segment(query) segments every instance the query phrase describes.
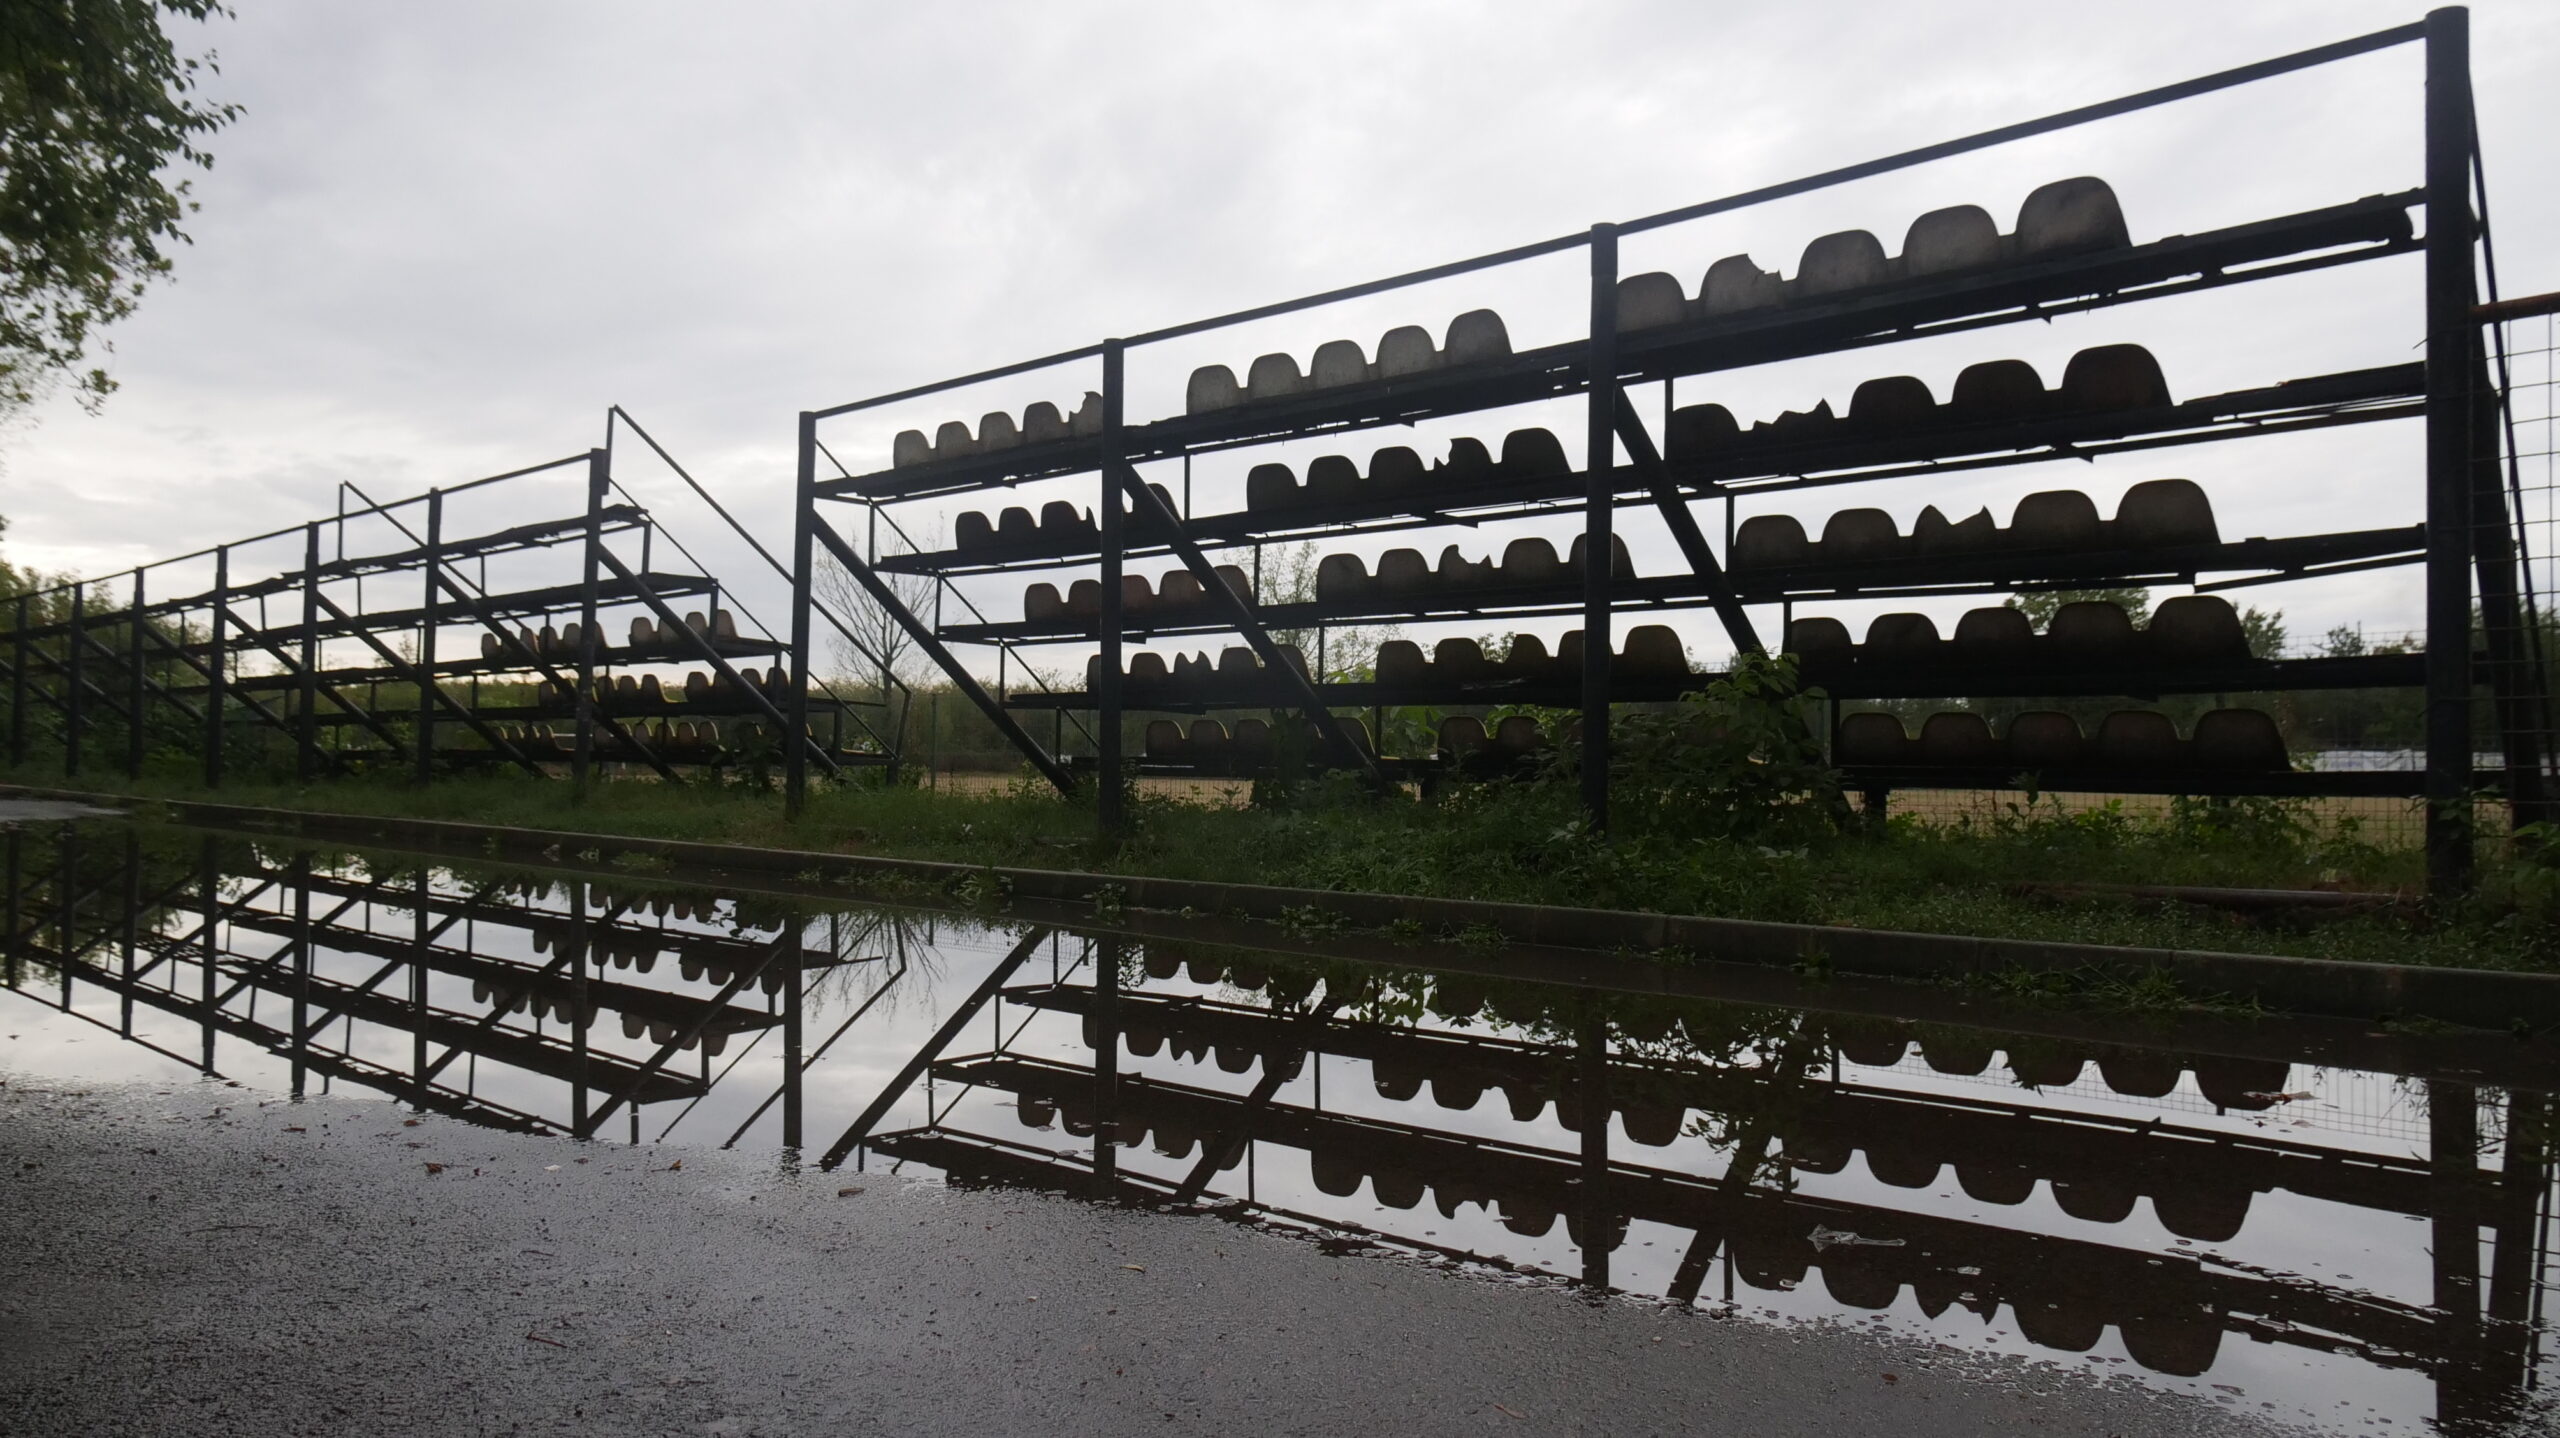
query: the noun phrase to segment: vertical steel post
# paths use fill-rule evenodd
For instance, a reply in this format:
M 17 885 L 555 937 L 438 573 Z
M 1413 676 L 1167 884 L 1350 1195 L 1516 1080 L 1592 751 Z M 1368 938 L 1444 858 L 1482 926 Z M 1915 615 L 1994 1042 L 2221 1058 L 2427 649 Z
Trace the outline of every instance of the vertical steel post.
M 1110 1198 L 1116 1189 L 1120 1031 L 1119 988 L 1121 940 L 1105 936 L 1088 941 L 1094 945 L 1095 979 L 1093 1006 L 1094 1101 L 1093 1168 L 1096 1198 Z
M 577 1006 L 573 1031 L 572 1098 L 572 1135 L 584 1140 L 593 1134 L 588 1098 L 590 1058 L 584 1014 L 585 994 L 591 947 L 591 933 L 587 915 L 587 888 L 585 880 L 573 877 L 566 886 L 570 924 L 560 943 L 571 964 L 574 1002 Z
M 199 857 L 203 890 L 203 924 L 200 942 L 201 1067 L 210 1074 L 216 1066 L 216 1021 L 218 963 L 221 952 L 219 938 L 221 899 L 218 840 L 209 834 L 200 839 Z
M 0 955 L 5 955 L 5 968 L 0 974 L 7 987 L 15 989 L 21 981 L 22 964 L 19 939 L 20 910 L 23 899 L 21 888 L 21 831 L 13 825 L 0 838 L 0 848 L 5 848 L 5 897 L 5 904 L 0 904 Z
M 1609 1089 L 1609 1032 L 1607 1022 L 1596 1012 L 1585 1020 L 1578 1046 L 1578 1107 L 1581 1123 L 1580 1143 L 1579 1210 L 1584 1283 L 1599 1293 L 1609 1289 L 1615 1223 L 1609 1190 L 1609 1146 L 1614 1110 Z
M 2431 1080 L 2426 1083 L 2429 1135 L 2432 1307 L 2437 1310 L 2434 1322 L 2453 1340 L 2475 1336 L 2480 1320 L 2480 1138 L 2477 1090 L 2465 1084 Z
M 320 524 L 316 521 L 307 525 L 299 661 L 297 737 L 298 743 L 297 774 L 306 784 L 315 776 L 318 750 L 317 707 L 318 686 L 317 673 L 319 651 L 317 638 L 320 549 Z
M 804 1141 L 803 1128 L 806 1057 L 803 1018 L 804 950 L 802 920 L 795 918 L 785 932 L 787 943 L 783 957 L 784 1063 L 782 1111 L 782 1145 L 797 1154 Z
M 142 906 L 141 883 L 142 861 L 138 829 L 126 829 L 122 863 L 122 876 L 124 883 L 121 941 L 120 1032 L 123 1037 L 132 1038 L 136 1002 L 134 991 L 139 935 L 139 917 Z
M 2426 478 L 2426 845 L 2430 891 L 2444 897 L 2468 887 L 2472 869 L 2470 797 L 2472 782 L 2471 544 L 2472 378 L 2475 226 L 2468 197 L 2472 143 L 2467 10 L 2445 7 L 2426 16 L 2425 142 Z
M 27 670 L 30 658 L 27 630 L 29 619 L 29 597 L 22 593 L 15 600 L 12 662 L 10 752 L 12 767 L 21 766 L 26 762 L 27 734 L 26 710 L 27 698 Z
M 82 694 L 83 664 L 81 651 L 85 643 L 85 583 L 75 583 L 72 588 L 68 643 L 65 662 L 66 685 L 65 774 L 77 776 L 80 768 L 85 707 Z
M 1594 225 L 1590 235 L 1590 328 L 1587 376 L 1586 513 L 1584 559 L 1582 693 L 1582 793 L 1589 821 L 1594 831 L 1606 829 L 1609 815 L 1609 702 L 1612 653 L 1611 606 L 1617 408 L 1620 400 L 1616 369 L 1617 234 L 1612 224 Z
M 203 774 L 207 787 L 217 787 L 223 782 L 225 737 L 224 708 L 228 685 L 227 631 L 228 627 L 228 545 L 215 549 L 215 575 L 208 647 L 209 673 L 206 703 L 206 726 Z
M 126 768 L 128 779 L 138 780 L 141 774 L 145 745 L 144 725 L 147 697 L 144 640 L 145 571 L 137 566 L 132 575 L 132 592 L 127 641 L 128 656 L 131 667 L 127 688 L 127 720 Z
M 1124 826 L 1122 677 L 1124 614 L 1122 604 L 1125 521 L 1118 474 L 1124 439 L 1124 346 L 1119 339 L 1103 341 L 1103 441 L 1098 463 L 1100 568 L 1098 625 L 1100 645 L 1097 680 L 1091 697 L 1098 710 L 1098 821 L 1105 836 L 1117 836 Z
M 424 588 L 418 658 L 420 685 L 416 709 L 417 781 L 422 784 L 431 780 L 433 772 L 438 685 L 436 678 L 438 625 L 436 611 L 440 601 L 440 554 L 443 502 L 441 489 L 431 489 L 428 494 L 423 570 Z
M 428 1090 L 427 1030 L 429 957 L 431 949 L 431 868 L 422 862 L 416 875 L 413 917 L 413 950 L 410 961 L 411 1051 L 411 1071 L 414 1093 L 413 1102 L 423 1107 Z
M 610 476 L 605 450 L 589 450 L 587 506 L 583 561 L 578 659 L 578 692 L 573 772 L 577 798 L 586 798 L 594 761 L 595 720 L 599 702 L 596 695 L 597 635 L 602 538 L 602 510 Z
M 784 710 L 794 733 L 784 736 L 786 817 L 796 818 L 805 810 L 808 776 L 806 748 L 797 738 L 806 729 L 808 704 L 806 678 L 811 666 L 816 460 L 817 454 L 816 415 L 805 410 L 799 414 L 790 631 L 791 666 L 797 681 L 790 686 Z
M 57 842 L 57 865 L 55 879 L 56 952 L 61 961 L 58 965 L 62 1006 L 67 1010 L 72 1000 L 77 926 L 76 920 L 77 880 L 79 872 L 79 829 L 75 824 L 58 825 L 60 837 Z
M 297 1099 L 304 1096 L 306 1085 L 308 1036 L 307 1027 L 313 950 L 310 908 L 311 891 L 309 854 L 297 854 L 288 871 L 293 891 L 293 968 L 294 984 L 291 1007 L 290 1094 Z M 315 559 L 318 527 L 312 526 Z

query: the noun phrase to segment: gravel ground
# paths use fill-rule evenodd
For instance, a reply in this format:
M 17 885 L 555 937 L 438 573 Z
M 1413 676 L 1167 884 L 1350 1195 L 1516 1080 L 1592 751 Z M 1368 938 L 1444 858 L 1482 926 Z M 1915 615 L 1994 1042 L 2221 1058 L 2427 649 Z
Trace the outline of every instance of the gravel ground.
M 355 1098 L 288 1103 L 214 1081 L 107 1090 L 14 1076 L 0 1080 L 0 1161 L 11 1239 L 0 1259 L 0 1434 L 203 1434 L 1438 1433 L 2179 1434 L 2257 1431 L 2234 1410 L 2072 1370 L 1987 1359 L 1846 1330 L 1748 1325 L 1395 1261 L 1330 1256 L 1312 1244 L 1212 1218 L 1129 1212 L 1033 1195 L 962 1191 L 880 1175 L 800 1173 L 769 1160 L 688 1149 L 611 1147 L 493 1133 Z

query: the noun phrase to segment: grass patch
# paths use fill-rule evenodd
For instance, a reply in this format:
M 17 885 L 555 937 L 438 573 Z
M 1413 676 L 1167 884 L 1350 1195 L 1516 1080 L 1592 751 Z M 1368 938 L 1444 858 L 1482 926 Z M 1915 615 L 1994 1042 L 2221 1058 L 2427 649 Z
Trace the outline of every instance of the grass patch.
M 1570 743 L 1545 774 L 1527 781 L 1452 785 L 1430 799 L 1368 793 L 1349 776 L 1256 784 L 1250 805 L 1193 803 L 1133 790 L 1124 834 L 1104 843 L 1089 798 L 1064 799 L 1035 779 L 963 793 L 880 785 L 875 774 L 816 786 L 796 823 L 762 783 L 605 782 L 582 798 L 566 783 L 490 777 L 342 779 L 323 785 L 239 784 L 208 794 L 180 781 L 89 782 L 142 798 L 202 798 L 237 804 L 945 861 L 976 870 L 951 888 L 964 905 L 994 912 L 1011 901 L 997 868 L 1071 869 L 1196 881 L 1585 907 L 1980 936 L 2547 971 L 2560 969 L 2560 842 L 2481 845 L 2483 881 L 2472 898 L 2427 909 L 2389 906 L 2306 922 L 2097 893 L 2056 895 L 2049 884 L 2414 890 L 2423 870 L 2415 847 L 2375 842 L 2350 821 L 2327 822 L 2305 801 L 2238 799 L 2076 809 L 2030 799 L 1944 822 L 1903 814 L 1880 826 L 1854 817 L 1808 726 L 1790 660 L 1743 662 L 1704 693 L 1615 722 L 1614 830 L 1595 835 L 1581 811 Z M 1290 916 L 1292 932 L 1327 933 L 1340 918 L 1315 905 Z M 62 785 L 50 772 L 7 776 L 31 785 Z
M 2388 911 L 2342 915 L 2312 927 L 2287 928 L 2207 909 L 2102 896 L 2057 897 L 2018 891 L 2022 881 L 2300 887 L 2321 883 L 2383 888 L 2410 881 L 2416 857 L 2377 845 L 2342 846 L 2273 810 L 2240 816 L 2199 806 L 2158 816 L 2024 811 L 1999 824 L 1894 823 L 1881 833 L 1852 831 L 1782 850 L 1750 841 L 1638 830 L 1602 840 L 1584 831 L 1570 793 L 1541 785 L 1476 785 L 1430 801 L 1371 797 L 1346 786 L 1319 785 L 1284 806 L 1233 808 L 1140 797 L 1123 843 L 1098 842 L 1091 808 L 1026 784 L 974 794 L 843 786 L 816 791 L 801 821 L 785 821 L 778 797 L 750 790 L 631 781 L 598 785 L 580 802 L 566 784 L 458 777 L 420 788 L 402 781 L 353 779 L 317 785 L 232 785 L 214 793 L 176 784 L 83 782 L 143 799 L 204 799 L 233 804 L 949 861 L 976 868 L 954 895 L 975 908 L 1001 909 L 1009 897 L 994 867 L 1078 868 L 1107 873 L 2032 939 L 2560 971 L 2560 886 L 2549 868 L 2488 854 L 2479 896 L 2437 912 Z M 61 787 L 59 774 L 9 774 L 12 782 Z M 1331 916 L 1310 911 L 1298 926 L 1315 931 Z

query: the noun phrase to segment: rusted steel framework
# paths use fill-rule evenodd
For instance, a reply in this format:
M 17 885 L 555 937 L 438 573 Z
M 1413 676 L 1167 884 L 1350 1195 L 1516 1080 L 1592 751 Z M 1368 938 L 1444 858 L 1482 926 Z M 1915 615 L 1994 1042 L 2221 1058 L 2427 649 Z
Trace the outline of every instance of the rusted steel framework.
M 916 640 L 1034 765 L 1065 789 L 1075 771 L 1015 716 L 1091 712 L 1091 764 L 1119 773 L 1125 714 L 1297 709 L 1315 760 L 1395 778 L 1500 766 L 1516 752 L 1466 719 L 1424 756 L 1381 756 L 1354 714 L 1397 705 L 1573 709 L 1591 818 L 1606 823 L 1610 706 L 1673 699 L 1713 677 L 1688 667 L 1676 633 L 1625 618 L 1704 608 L 1738 654 L 1783 647 L 1831 703 L 1833 759 L 1873 804 L 1898 787 L 2426 798 L 2434 879 L 2462 883 L 2477 795 L 2502 791 L 2520 823 L 2550 815 L 2548 725 L 2527 720 L 2550 678 L 2525 641 L 2542 623 L 2500 472 L 2499 394 L 2482 334 L 2484 207 L 2469 85 L 2467 12 L 2442 8 L 2420 22 L 1644 218 L 802 414 L 797 488 L 796 603 L 810 600 L 813 556 L 829 555 L 889 604 L 884 572 L 933 576 L 931 613 L 899 605 Z M 2008 235 L 1970 205 L 1924 215 L 1894 258 L 1863 230 L 1815 240 L 1793 280 L 1724 259 L 1693 298 L 1669 274 L 1619 275 L 1620 240 L 2403 46 L 2424 51 L 2424 174 L 2394 191 L 2191 234 L 2137 242 L 2105 184 L 2081 178 L 2039 188 Z M 2424 260 L 2425 358 L 2175 400 L 2147 351 L 2127 344 L 2082 351 L 2054 391 L 2021 362 L 1973 366 L 1942 405 L 1914 378 L 1871 383 L 1842 417 L 1825 410 L 1742 431 L 1718 405 L 1675 406 L 1676 386 L 1690 378 L 2404 257 Z M 1762 495 L 2404 420 L 2424 425 L 2424 523 L 2227 542 L 2199 486 L 2160 480 L 2104 521 L 2077 491 L 2012 522 L 1810 540 L 1736 513 Z M 1490 310 L 1459 317 L 1442 344 L 1413 326 L 1389 332 L 1372 354 L 1350 341 L 1256 360 L 1246 381 L 1221 365 L 1194 370 L 1179 415 L 1128 414 L 1132 361 L 1257 321 L 1576 252 L 1589 262 L 1585 337 L 1517 351 Z M 2269 715 L 2219 710 L 2184 736 L 2159 713 L 2115 714 L 2097 734 L 1936 722 L 1915 742 L 1890 715 L 1839 715 L 1843 701 L 1931 697 L 2163 696 L 2360 688 L 2424 692 L 2425 765 L 2409 772 L 2298 772 Z M 2422 652 L 2286 660 L 2252 653 L 2222 591 L 2396 566 L 2423 570 L 2427 620 Z M 1365 474 L 1347 459 L 1257 468 L 1241 512 L 1199 514 L 1188 503 L 1193 458 L 1580 397 L 1587 443 L 1577 460 L 1544 429 L 1460 442 L 1428 469 L 1410 450 L 1382 449 Z M 2023 593 L 2151 584 L 2192 586 L 2139 635 L 2035 634 L 2022 619 L 1850 639 L 1838 622 L 1797 613 L 1826 600 Z M 1259 593 L 1263 545 L 1561 515 L 1579 518 L 1576 555 L 1443 561 L 1322 571 L 1312 598 Z M 1389 653 L 1358 675 L 1284 649 L 1272 636 L 1375 622 L 1578 616 L 1560 651 Z M 878 427 L 889 408 L 1031 376 L 1087 395 L 1071 415 L 1050 404 L 899 435 L 887 468 L 848 468 L 824 442 L 827 425 Z M 1160 722 L 1139 768 L 1172 773 L 1248 773 L 1283 747 L 1275 729 Z M 894 507 L 1046 483 L 1047 508 L 963 515 L 947 547 L 880 544 Z M 1083 691 L 987 689 L 952 646 L 994 646 L 999 673 L 1021 672 L 1019 647 L 1099 646 Z M 1094 580 L 1029 587 L 1020 619 L 945 614 L 954 580 L 1087 568 Z M 1614 542 L 1620 509 L 1659 514 L 1688 572 L 1637 577 Z M 1244 641 L 1216 664 L 1122 658 L 1127 640 L 1216 633 Z M 2475 691 L 2487 688 L 2501 765 L 2475 774 Z M 1153 590 L 1124 566 L 1149 555 L 1179 561 Z M 1722 553 L 1695 508 L 1722 503 Z M 1099 793 L 1103 824 L 1119 824 L 1117 783 Z M 1660 384 L 1658 426 L 1633 390 Z M 862 543 L 836 520 L 860 507 Z
M 436 773 L 497 768 L 580 783 L 619 768 L 673 782 L 689 771 L 780 762 L 784 735 L 801 734 L 797 757 L 828 772 L 896 763 L 896 745 L 867 719 L 895 690 L 849 697 L 822 683 L 813 704 L 786 697 L 800 688 L 778 662 L 791 654 L 615 475 L 612 445 L 624 433 L 642 440 L 731 525 L 736 521 L 619 408 L 608 414 L 607 447 L 385 503 L 346 483 L 329 517 L 142 566 L 121 577 L 83 580 L 11 598 L 0 657 L 7 670 L 9 759 L 23 767 L 56 750 L 68 776 L 113 762 L 129 776 L 182 764 L 217 786 L 245 754 L 262 753 L 305 780 L 361 769 Z

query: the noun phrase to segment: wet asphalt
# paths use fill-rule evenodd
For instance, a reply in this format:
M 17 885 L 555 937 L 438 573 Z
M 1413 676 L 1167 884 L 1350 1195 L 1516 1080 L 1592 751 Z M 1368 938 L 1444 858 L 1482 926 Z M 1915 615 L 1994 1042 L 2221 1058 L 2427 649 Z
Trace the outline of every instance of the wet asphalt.
M 799 1172 L 768 1157 L 515 1136 L 407 1114 L 383 1099 L 284 1101 L 213 1081 L 119 1090 L 9 1077 L 0 1086 L 0 1432 L 11 1435 L 380 1434 L 1621 1434 L 2168 1435 L 2261 1431 L 2234 1409 L 2074 1369 L 1980 1357 L 1844 1329 L 1768 1327 L 1617 1300 L 1596 1305 L 1561 1287 L 1352 1255 L 1212 1217 L 1135 1212 L 1028 1194 L 955 1190 L 879 1174 Z

